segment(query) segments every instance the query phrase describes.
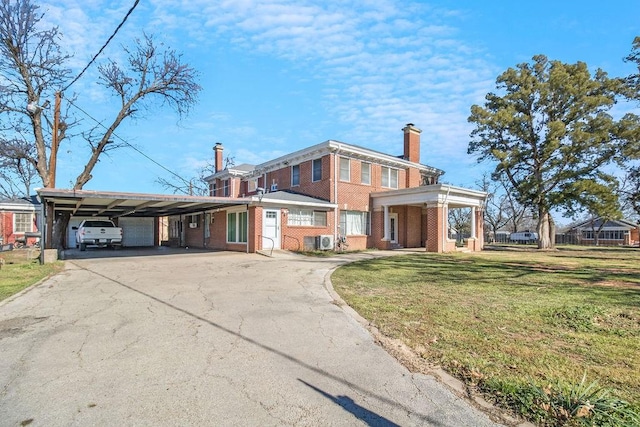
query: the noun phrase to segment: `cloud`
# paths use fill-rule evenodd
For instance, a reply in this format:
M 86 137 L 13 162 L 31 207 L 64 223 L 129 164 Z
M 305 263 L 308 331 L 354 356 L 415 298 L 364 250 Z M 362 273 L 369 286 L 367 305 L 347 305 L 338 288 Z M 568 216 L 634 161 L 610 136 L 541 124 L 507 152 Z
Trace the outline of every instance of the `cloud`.
M 471 104 L 482 102 L 482 96 L 492 89 L 497 70 L 485 57 L 481 47 L 467 43 L 457 29 L 466 12 L 462 10 L 440 8 L 416 1 L 374 0 L 362 2 L 279 0 L 187 1 L 151 0 L 141 4 L 131 17 L 122 39 L 143 30 L 161 35 L 180 49 L 191 46 L 196 54 L 225 45 L 250 57 L 275 59 L 291 66 L 321 85 L 321 98 L 317 101 L 328 117 L 307 133 L 306 137 L 316 137 L 321 128 L 339 129 L 339 135 L 328 134 L 315 141 L 304 141 L 311 144 L 327 139 L 342 139 L 346 142 L 392 152 L 394 147 L 401 147 L 401 128 L 409 121 L 424 129 L 423 140 L 429 148 L 429 160 L 457 156 L 465 156 L 470 128 L 467 119 Z M 51 21 L 57 21 L 63 28 L 66 43 L 77 53 L 75 66 L 81 66 L 108 36 L 130 6 L 130 2 L 64 0 L 47 5 Z M 285 136 L 268 134 L 268 130 L 255 128 L 254 123 L 230 124 L 228 113 L 218 111 L 190 126 L 196 130 L 210 127 L 206 120 L 216 124 L 211 131 L 256 145 L 271 146 L 273 150 L 235 150 L 236 161 L 258 163 L 280 155 Z

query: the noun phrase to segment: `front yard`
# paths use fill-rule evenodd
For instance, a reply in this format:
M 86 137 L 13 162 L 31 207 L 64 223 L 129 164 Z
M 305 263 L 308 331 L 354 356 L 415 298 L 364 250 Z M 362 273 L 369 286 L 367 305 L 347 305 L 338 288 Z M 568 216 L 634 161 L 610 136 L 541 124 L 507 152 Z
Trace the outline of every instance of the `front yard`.
M 489 399 L 516 412 L 541 425 L 603 425 L 638 424 L 640 411 L 640 249 L 564 248 L 553 252 L 539 252 L 535 250 L 505 251 L 489 251 L 471 254 L 412 254 L 358 262 L 341 267 L 332 276 L 333 286 L 346 302 L 387 336 L 401 340 L 427 361 L 440 366 L 467 383 L 472 390 L 488 394 Z
M 39 250 L 28 248 L 10 251 L 0 252 L 0 272 L 0 301 L 1 301 L 37 282 L 61 270 L 63 266 L 62 262 L 50 263 L 42 265 L 38 261 Z

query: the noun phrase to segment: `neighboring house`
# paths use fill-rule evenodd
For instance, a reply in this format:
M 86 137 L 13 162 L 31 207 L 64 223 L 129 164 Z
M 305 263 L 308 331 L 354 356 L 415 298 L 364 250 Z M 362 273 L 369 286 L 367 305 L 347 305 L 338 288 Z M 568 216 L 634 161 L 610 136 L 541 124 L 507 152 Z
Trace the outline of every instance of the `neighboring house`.
M 4 245 L 15 244 L 19 242 L 29 245 L 33 245 L 38 240 L 37 231 L 37 217 L 40 211 L 40 205 L 35 196 L 27 198 L 0 199 L 0 245 Z
M 482 214 L 486 193 L 437 183 L 444 171 L 420 163 L 420 130 L 410 123 L 404 129 L 404 152 L 397 156 L 331 140 L 296 151 L 258 165 L 244 164 L 223 168 L 223 146 L 219 143 L 214 147 L 216 173 L 206 178 L 212 198 L 228 197 L 238 203 L 234 206 L 188 215 L 169 217 L 169 239 L 173 245 L 200 247 L 251 252 L 274 249 L 301 250 L 318 249 L 333 249 L 338 239 L 345 239 L 350 251 L 370 248 L 387 249 L 406 247 L 417 248 L 422 247 L 431 252 L 456 251 L 455 240 L 448 237 L 448 209 L 471 208 L 472 216 L 471 235 L 466 244 L 470 250 L 481 250 L 483 246 L 483 218 Z
M 604 220 L 600 218 L 595 218 L 578 223 L 570 226 L 564 234 L 564 239 L 567 243 L 571 243 L 585 245 L 596 245 L 596 233 L 597 235 L 597 244 L 604 246 L 636 246 L 640 245 L 640 224 L 625 219 L 611 220 Z

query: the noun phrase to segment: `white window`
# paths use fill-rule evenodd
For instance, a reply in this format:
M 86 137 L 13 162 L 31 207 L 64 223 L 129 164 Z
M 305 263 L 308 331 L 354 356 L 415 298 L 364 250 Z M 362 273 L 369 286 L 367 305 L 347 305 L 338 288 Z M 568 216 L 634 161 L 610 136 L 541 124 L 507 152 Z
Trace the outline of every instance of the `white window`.
M 250 179 L 248 182 L 248 192 L 251 193 L 256 191 L 257 189 L 257 179 Z
M 323 211 L 314 211 L 310 209 L 290 208 L 287 219 L 287 224 L 291 226 L 314 226 L 319 227 L 327 225 L 327 212 Z
M 247 214 L 246 210 L 241 212 L 233 212 L 227 214 L 227 243 L 247 243 Z
M 346 182 L 350 181 L 350 161 L 349 159 L 344 157 L 340 157 L 340 163 L 339 161 L 340 171 L 340 180 L 342 181 L 346 181 Z
M 291 185 L 294 186 L 299 186 L 300 184 L 300 167 L 299 165 L 295 165 L 291 167 Z
M 32 213 L 14 213 L 14 233 L 18 233 L 31 232 L 33 225 Z
M 226 198 L 227 197 L 230 195 L 230 180 L 228 179 L 223 181 L 223 194 Z
M 371 165 L 370 163 L 362 162 L 361 165 L 361 183 L 366 185 L 370 185 L 371 183 Z
M 340 234 L 345 236 L 348 235 L 369 235 L 368 224 L 368 212 L 356 211 L 340 211 Z
M 312 180 L 313 182 L 320 181 L 322 178 L 322 159 L 316 159 L 312 161 Z
M 391 188 L 398 188 L 398 169 L 393 169 L 386 167 L 382 167 L 382 176 L 381 183 L 382 187 Z

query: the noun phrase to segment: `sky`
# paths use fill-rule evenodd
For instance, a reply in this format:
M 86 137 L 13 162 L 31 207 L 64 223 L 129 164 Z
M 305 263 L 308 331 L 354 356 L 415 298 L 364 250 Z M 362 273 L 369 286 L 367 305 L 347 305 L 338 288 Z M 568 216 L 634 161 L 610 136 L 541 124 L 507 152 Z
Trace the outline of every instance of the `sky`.
M 257 164 L 327 140 L 335 140 L 395 155 L 403 153 L 403 127 L 409 122 L 421 129 L 421 163 L 446 171 L 440 182 L 474 188 L 483 173 L 493 168 L 489 163 L 479 163 L 467 151 L 472 124 L 466 122 L 473 104 L 482 104 L 487 93 L 495 90 L 496 76 L 538 54 L 567 63 L 585 62 L 591 70 L 603 69 L 613 76 L 626 76 L 635 68 L 622 60 L 630 53 L 633 38 L 640 35 L 640 0 L 491 1 L 471 0 L 448 1 L 372 0 L 352 1 L 142 0 L 96 63 L 110 59 L 123 64 L 125 58 L 123 49 L 145 33 L 182 55 L 182 60 L 198 71 L 201 90 L 197 104 L 185 118 L 159 103 L 151 103 L 136 119 L 125 122 L 115 133 L 129 144 L 102 157 L 85 189 L 149 193 L 168 193 L 157 178 L 173 179 L 168 170 L 188 180 L 197 176 L 200 168 L 213 160 L 212 147 L 219 141 L 236 164 Z M 44 25 L 58 25 L 62 33 L 61 46 L 74 56 L 69 64 L 78 73 L 99 50 L 132 6 L 135 0 L 62 0 L 40 3 Z M 77 97 L 75 103 L 92 117 L 75 110 L 84 127 L 94 124 L 93 119 L 106 123 L 113 119 L 119 100 L 103 90 L 98 83 L 97 66 L 93 65 L 64 95 Z M 62 143 L 58 163 L 57 188 L 70 188 L 87 160 L 86 142 L 79 135 Z M 63 108 L 75 109 L 63 100 Z

